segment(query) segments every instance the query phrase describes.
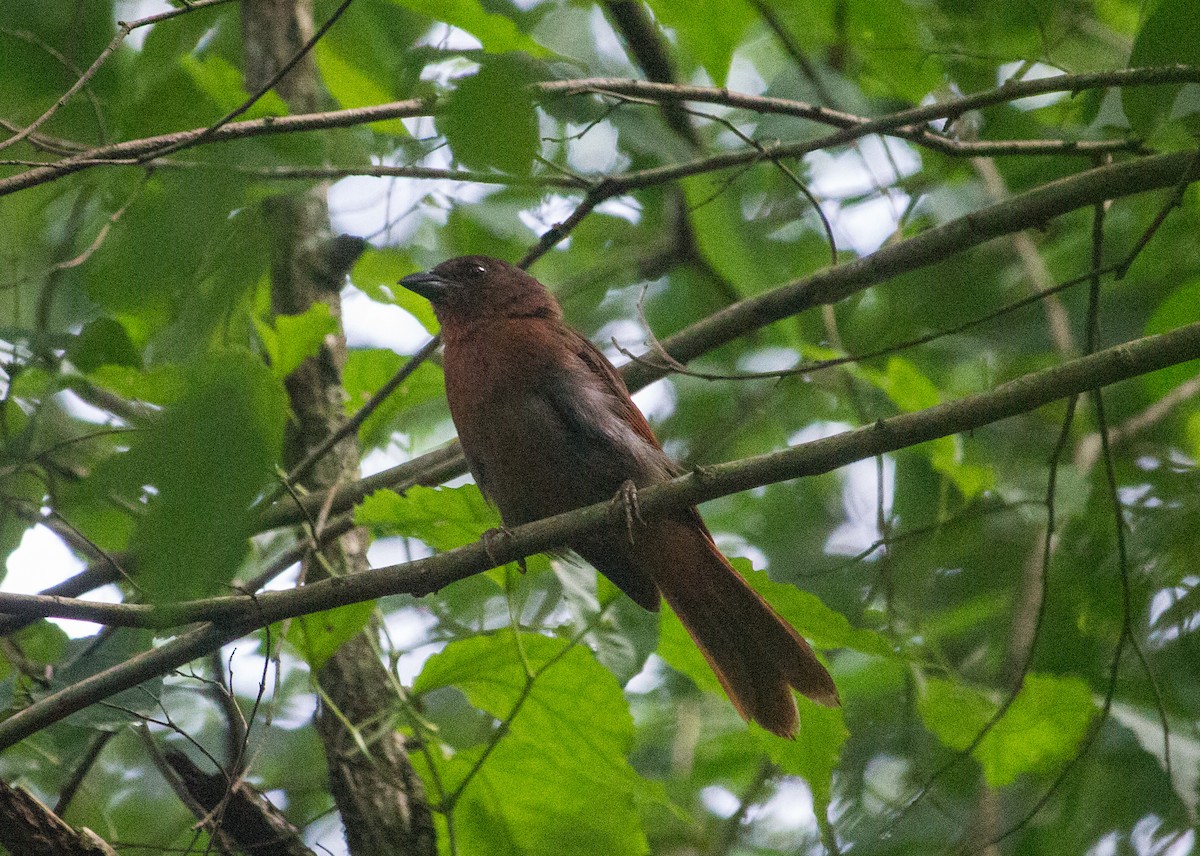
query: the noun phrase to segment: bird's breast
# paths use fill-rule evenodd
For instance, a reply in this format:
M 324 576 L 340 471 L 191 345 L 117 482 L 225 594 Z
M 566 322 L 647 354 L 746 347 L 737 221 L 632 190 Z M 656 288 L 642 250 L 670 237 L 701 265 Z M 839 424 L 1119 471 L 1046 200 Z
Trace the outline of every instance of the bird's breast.
M 497 506 L 507 525 L 518 525 L 609 497 L 620 483 L 600 486 L 577 452 L 577 442 L 542 392 L 555 379 L 555 373 L 566 371 L 561 354 L 554 353 L 555 340 L 530 335 L 529 324 L 493 322 L 456 331 L 445 337 L 444 367 L 448 402 L 459 438 L 479 487 Z

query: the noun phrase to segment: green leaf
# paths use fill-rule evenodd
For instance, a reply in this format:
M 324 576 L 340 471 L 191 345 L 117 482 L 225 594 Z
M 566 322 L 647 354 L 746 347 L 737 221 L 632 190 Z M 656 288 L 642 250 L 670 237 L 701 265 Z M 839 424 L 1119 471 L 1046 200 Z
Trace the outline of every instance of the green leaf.
M 456 159 L 466 167 L 483 170 L 494 169 L 515 174 L 529 174 L 534 156 L 540 149 L 537 116 L 527 86 L 536 79 L 528 65 L 512 57 L 494 57 L 487 60 L 476 74 L 458 81 L 457 87 L 447 98 L 443 109 L 436 119 L 437 127 L 445 137 Z
M 650 0 L 649 4 L 656 18 L 677 32 L 681 42 L 704 68 L 717 86 L 724 86 L 733 54 L 747 30 L 758 17 L 751 3 L 729 3 L 722 0 Z
M 500 526 L 499 516 L 487 503 L 475 484 L 452 488 L 446 487 L 432 488 L 414 486 L 401 495 L 385 488 L 368 495 L 355 512 L 356 523 L 369 527 L 378 535 L 392 535 L 418 538 L 435 550 L 444 551 L 476 541 L 488 530 Z
M 535 57 L 547 57 L 553 55 L 532 38 L 519 30 L 513 21 L 501 14 L 485 11 L 484 5 L 476 0 L 395 0 L 399 5 L 435 20 L 450 24 L 475 36 L 489 53 L 502 53 L 512 51 L 520 51 Z
M 302 314 L 275 316 L 274 327 L 260 323 L 258 329 L 271 360 L 272 373 L 279 379 L 287 378 L 306 358 L 317 355 L 326 336 L 338 332 L 338 322 L 331 314 L 329 305 L 321 301 L 316 301 Z
M 351 282 L 373 300 L 380 303 L 398 306 L 418 320 L 427 331 L 434 332 L 438 326 L 431 305 L 427 299 L 399 285 L 398 280 L 415 270 L 415 266 L 408 254 L 392 249 L 377 249 L 370 246 L 359 258 L 350 274 Z
M 365 628 L 374 610 L 374 601 L 367 601 L 296 617 L 290 624 L 285 638 L 304 658 L 314 673 L 322 668 L 339 648 Z
M 315 54 L 322 81 L 331 94 L 344 109 L 374 106 L 397 100 L 392 92 L 383 86 L 378 79 L 367 73 L 353 59 L 344 56 L 323 39 L 316 45 Z M 379 133 L 408 136 L 408 132 L 401 119 L 392 119 L 369 124 L 371 128 Z
M 1157 306 L 1145 328 L 1146 335 L 1166 333 L 1185 325 L 1195 322 L 1200 301 L 1200 280 L 1192 280 L 1177 287 Z M 1141 376 L 1141 381 L 1151 396 L 1157 400 L 1200 373 L 1200 360 L 1192 360 Z
M 176 365 L 169 364 L 142 369 L 124 365 L 105 364 L 90 372 L 90 379 L 97 385 L 127 399 L 165 406 L 176 401 L 187 391 L 185 373 Z
M 862 86 L 866 94 L 902 98 L 915 105 L 945 82 L 937 47 L 914 7 L 905 2 L 881 4 L 872 0 L 852 0 L 846 10 L 846 36 L 863 63 Z
M 1159 0 L 1144 21 L 1135 39 L 1129 60 L 1129 67 L 1159 66 L 1179 63 L 1193 65 L 1200 64 L 1200 28 L 1196 27 L 1197 9 L 1194 0 Z M 1125 87 L 1121 91 L 1122 105 L 1131 127 L 1143 137 L 1148 136 L 1169 117 L 1182 86 L 1177 84 L 1168 86 Z
M 207 95 L 223 110 L 228 111 L 241 106 L 250 95 L 244 88 L 244 78 L 242 72 L 222 57 L 210 53 L 200 57 L 193 55 L 182 55 L 178 61 L 203 93 Z M 276 91 L 270 90 L 262 96 L 242 115 L 242 119 L 254 119 L 266 116 L 283 116 L 289 113 L 286 103 Z
M 635 774 L 626 757 L 632 744 L 633 722 L 620 686 L 584 647 L 565 640 L 505 631 L 455 642 L 429 660 L 415 684 L 414 691 L 424 694 L 441 687 L 456 686 L 474 706 L 507 724 L 493 733 L 494 750 L 484 759 L 484 746 L 457 753 L 441 767 L 442 786 L 451 792 L 467 781 L 453 812 L 462 852 L 520 856 L 612 853 L 635 854 L 648 851 L 638 812 L 638 802 L 653 791 Z M 466 779 L 482 758 L 477 774 Z
M 430 401 L 444 398 L 444 384 L 441 368 L 427 361 L 410 374 L 375 410 L 363 423 L 358 432 L 362 448 L 385 447 L 391 439 L 395 421 L 400 417 L 412 414 L 412 408 Z M 350 352 L 343 374 L 343 384 L 347 393 L 346 412 L 349 416 L 367 403 L 399 370 L 408 359 L 388 349 L 361 349 Z
M 1019 693 L 1004 715 L 974 749 L 973 754 L 981 765 L 989 785 L 999 788 L 1011 784 L 1022 774 L 1051 774 L 1074 756 L 1097 712 L 1088 683 L 1078 678 L 1030 673 Z M 998 709 L 997 705 L 977 691 L 945 679 L 928 679 L 918 702 L 918 710 L 926 726 L 950 748 L 960 751 L 969 746 Z
M 894 357 L 889 360 L 885 373 L 861 366 L 859 373 L 883 390 L 901 410 L 912 413 L 941 403 L 942 396 L 937 386 L 911 362 L 901 357 Z M 995 475 L 989 467 L 964 463 L 962 438 L 955 434 L 922 444 L 919 448 L 928 455 L 935 470 L 950 479 L 965 499 L 970 499 L 995 485 Z
M 46 692 L 53 693 L 106 670 L 128 662 L 132 658 L 149 650 L 153 644 L 154 635 L 152 631 L 138 628 L 124 628 L 121 633 L 71 640 L 68 644 L 63 666 L 55 671 L 51 685 Z M 74 714 L 66 722 L 91 729 L 114 730 L 123 727 L 136 718 L 138 713 L 148 713 L 157 707 L 157 700 L 163 680 L 160 675 L 105 699 L 106 704 L 94 704 Z
M 147 484 L 153 491 L 134 535 L 138 586 L 152 600 L 179 600 L 211 593 L 230 579 L 247 550 L 247 539 L 253 530 L 253 518 L 246 509 L 271 481 L 281 451 L 283 427 L 287 411 L 285 391 L 262 362 L 249 353 L 232 351 L 212 355 L 191 370 L 187 392 L 164 412 L 157 425 L 136 436 L 135 444 L 126 455 L 114 460 L 107 476 L 129 492 Z
M 708 262 L 739 294 L 756 292 L 770 284 L 764 277 L 765 271 L 761 260 L 762 248 L 749 246 L 738 195 L 732 192 L 722 179 L 715 179 L 711 176 L 694 176 L 681 181 L 691 211 L 690 221 L 694 229 L 698 248 Z
M 103 365 L 118 365 L 138 368 L 141 364 L 141 357 L 123 325 L 113 318 L 105 316 L 88 323 L 72 341 L 67 351 L 67 357 L 81 372 L 88 373 Z

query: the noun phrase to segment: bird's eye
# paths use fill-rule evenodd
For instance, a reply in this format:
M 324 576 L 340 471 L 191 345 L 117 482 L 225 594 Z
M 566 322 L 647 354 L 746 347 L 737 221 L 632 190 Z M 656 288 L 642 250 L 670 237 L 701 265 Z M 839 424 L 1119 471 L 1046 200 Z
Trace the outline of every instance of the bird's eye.
M 484 266 L 477 263 L 473 263 L 468 266 L 465 271 L 468 277 L 472 279 L 478 279 L 486 274 L 486 270 Z

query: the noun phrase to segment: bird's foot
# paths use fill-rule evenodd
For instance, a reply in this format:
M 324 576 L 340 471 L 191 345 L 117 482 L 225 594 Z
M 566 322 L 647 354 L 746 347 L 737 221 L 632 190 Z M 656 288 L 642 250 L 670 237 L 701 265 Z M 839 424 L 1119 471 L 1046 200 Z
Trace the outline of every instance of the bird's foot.
M 512 542 L 513 538 L 512 532 L 504 526 L 489 529 L 483 533 L 481 538 L 484 549 L 490 561 L 497 566 L 504 564 L 498 557 L 499 550 Z M 519 557 L 515 560 L 521 573 L 526 573 L 527 569 L 525 557 Z
M 637 485 L 631 480 L 626 480 L 617 491 L 610 503 L 610 519 L 618 513 L 622 516 L 630 544 L 634 542 L 634 521 L 645 527 L 645 520 L 641 517 Z

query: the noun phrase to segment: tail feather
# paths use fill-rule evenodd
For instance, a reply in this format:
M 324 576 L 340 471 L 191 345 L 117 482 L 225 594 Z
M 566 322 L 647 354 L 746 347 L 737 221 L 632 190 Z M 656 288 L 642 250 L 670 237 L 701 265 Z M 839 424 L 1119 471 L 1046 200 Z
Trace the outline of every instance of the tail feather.
M 840 704 L 834 682 L 807 643 L 732 567 L 715 546 L 697 514 L 693 520 L 669 519 L 653 526 L 654 535 L 643 542 L 648 549 L 635 550 L 646 563 L 659 589 L 697 644 L 740 714 L 778 735 L 791 738 L 796 731 L 797 711 L 790 687 L 821 704 L 832 707 Z

